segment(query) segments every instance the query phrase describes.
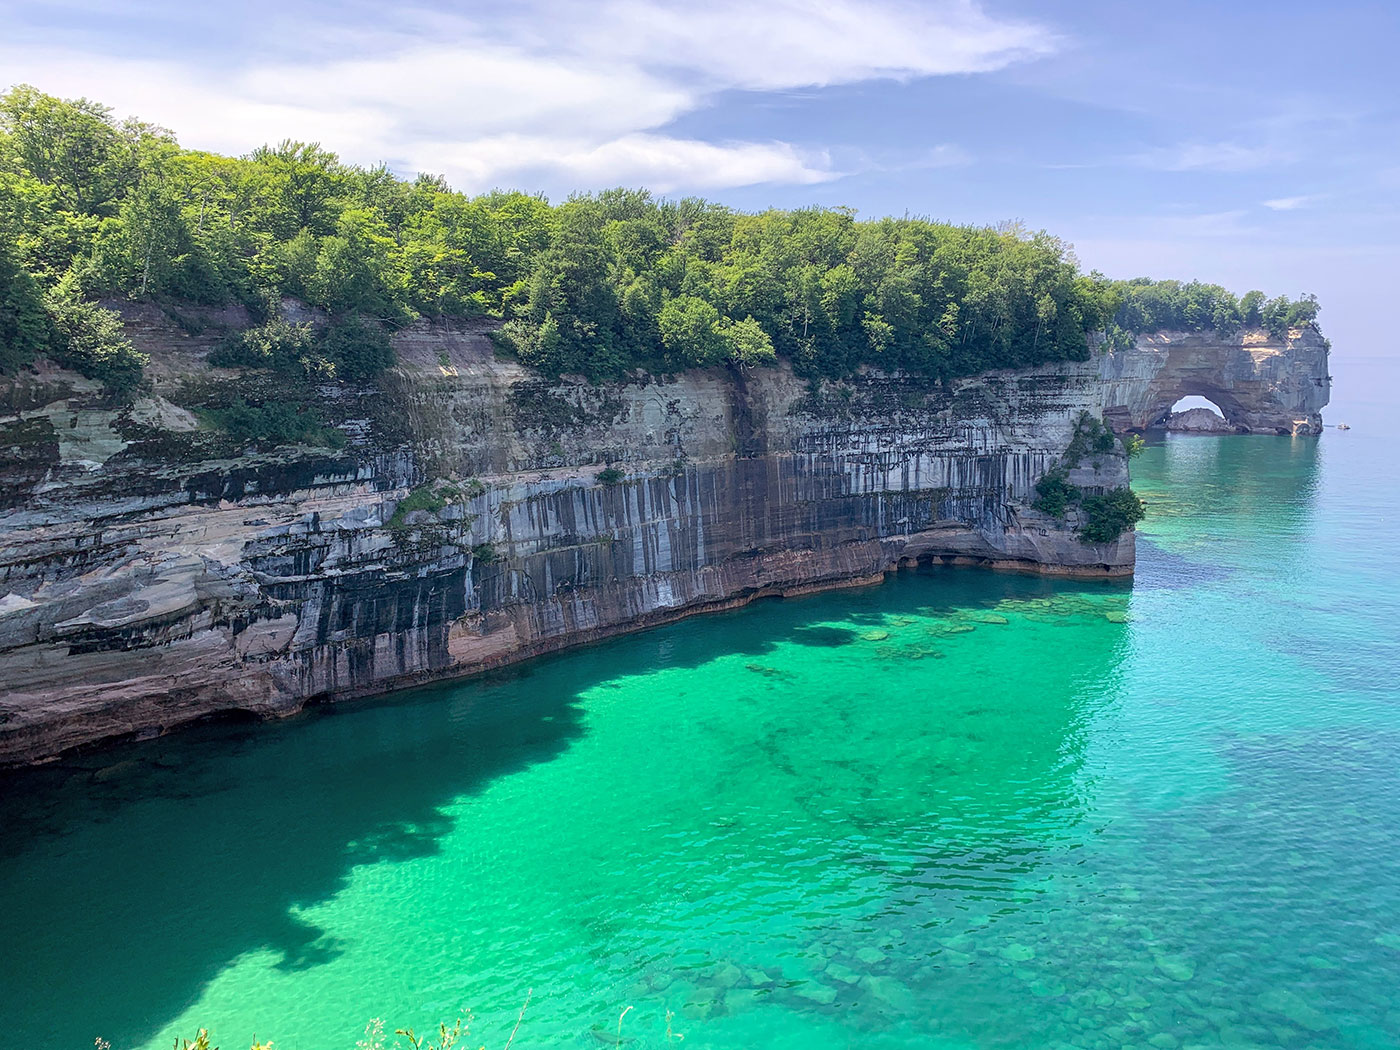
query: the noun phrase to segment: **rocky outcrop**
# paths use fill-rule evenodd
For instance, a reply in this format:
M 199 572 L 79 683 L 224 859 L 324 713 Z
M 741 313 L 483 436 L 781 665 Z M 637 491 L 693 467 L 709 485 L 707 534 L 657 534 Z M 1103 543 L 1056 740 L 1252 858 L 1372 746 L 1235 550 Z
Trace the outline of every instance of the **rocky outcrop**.
M 263 453 L 226 447 L 179 404 L 183 389 L 218 375 L 203 362 L 214 335 L 188 334 L 146 309 L 130 322 L 137 341 L 152 353 L 153 390 L 130 407 L 107 404 L 91 383 L 63 371 L 32 374 L 5 389 L 0 437 L 0 765 L 32 761 L 102 739 L 153 734 L 218 713 L 280 714 L 317 700 L 357 696 L 480 670 L 569 645 L 758 597 L 875 580 L 897 565 L 930 560 L 1099 575 L 1130 573 L 1134 535 L 1100 546 L 1080 542 L 1075 512 L 1059 522 L 1032 509 L 1035 483 L 1067 448 L 1081 415 L 1105 410 L 1098 360 L 971 378 L 944 390 L 922 379 L 874 374 L 814 390 L 784 369 L 701 373 L 614 386 L 546 382 L 495 355 L 481 325 L 418 326 L 398 336 L 400 364 L 375 393 L 325 389 L 349 442 L 344 449 L 289 447 Z M 1092 492 L 1127 484 L 1126 461 L 1118 448 L 1080 460 L 1070 479 Z
M 1119 431 L 1162 426 L 1175 404 L 1189 394 L 1205 397 L 1218 406 L 1226 422 L 1237 432 L 1316 435 L 1322 432 L 1321 410 L 1329 401 L 1328 342 L 1311 325 L 1279 339 L 1260 329 L 1226 334 L 1164 332 L 1138 336 L 1134 348 L 1101 354 L 1099 358 L 1105 389 L 1105 418 Z
M 1199 407 L 1173 413 L 1168 416 L 1163 425 L 1166 430 L 1177 432 L 1211 434 L 1236 433 L 1236 428 L 1224 420 L 1220 415 L 1208 408 Z

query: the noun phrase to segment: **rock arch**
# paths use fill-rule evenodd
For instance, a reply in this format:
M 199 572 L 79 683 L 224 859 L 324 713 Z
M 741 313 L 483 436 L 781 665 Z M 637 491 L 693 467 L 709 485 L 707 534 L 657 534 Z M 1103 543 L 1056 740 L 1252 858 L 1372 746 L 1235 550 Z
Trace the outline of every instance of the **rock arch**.
M 1105 417 L 1117 431 L 1138 430 L 1161 425 L 1181 398 L 1195 394 L 1216 404 L 1227 422 L 1243 433 L 1320 434 L 1322 408 L 1329 401 L 1328 344 L 1314 327 L 1292 330 L 1281 340 L 1260 329 L 1229 334 L 1162 332 L 1139 336 L 1134 347 L 1102 354 L 1100 373 L 1105 383 Z

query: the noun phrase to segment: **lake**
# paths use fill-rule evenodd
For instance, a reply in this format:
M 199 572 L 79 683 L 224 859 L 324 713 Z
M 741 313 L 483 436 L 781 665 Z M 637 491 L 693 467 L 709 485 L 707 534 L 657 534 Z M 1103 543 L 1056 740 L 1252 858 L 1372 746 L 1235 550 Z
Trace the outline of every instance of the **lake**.
M 878 587 L 755 604 L 540 660 L 508 674 L 308 712 L 280 725 L 212 725 L 0 780 L 0 1030 L 14 1047 L 163 1049 L 207 1026 L 224 1050 L 271 1038 L 278 1050 L 351 1050 L 372 1018 L 421 1032 L 472 1010 L 471 1046 L 503 1047 L 532 988 L 514 1047 L 594 1047 L 622 1045 L 691 1047 L 1400 1047 L 1400 474 L 1383 404 L 1358 398 L 1321 439 L 1169 436 L 1134 461 L 1135 486 L 1149 505 L 1132 582 L 1069 582 L 959 568 L 899 573 Z

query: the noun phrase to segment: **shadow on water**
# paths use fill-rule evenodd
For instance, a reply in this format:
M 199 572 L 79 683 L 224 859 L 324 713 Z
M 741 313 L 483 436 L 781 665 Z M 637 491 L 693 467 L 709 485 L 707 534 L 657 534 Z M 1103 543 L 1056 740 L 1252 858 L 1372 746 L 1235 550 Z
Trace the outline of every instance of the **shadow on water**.
M 300 908 L 335 894 L 353 865 L 430 856 L 453 822 L 439 807 L 532 764 L 554 758 L 582 733 L 578 692 L 587 685 L 556 670 L 537 676 L 538 689 L 491 681 L 383 704 L 316 709 L 284 725 L 205 726 L 174 737 L 0 780 L 0 942 L 7 945 L 1 1009 L 10 1036 L 35 1045 L 83 1046 L 99 1034 L 119 1047 L 139 1045 L 180 1013 L 229 962 L 251 950 L 272 950 L 285 970 L 307 969 L 335 959 L 341 948 L 318 928 L 296 917 Z
M 0 785 L 0 941 L 7 945 L 0 1005 L 8 1035 L 21 1043 L 83 1047 L 99 1034 L 120 1048 L 143 1043 L 191 1005 L 225 966 L 249 951 L 271 950 L 284 970 L 310 969 L 334 959 L 342 949 L 326 932 L 298 917 L 302 908 L 335 895 L 355 865 L 431 856 L 454 822 L 442 809 L 456 798 L 481 792 L 494 781 L 559 756 L 585 732 L 583 696 L 613 678 L 664 667 L 697 667 L 723 654 L 763 655 L 786 641 L 827 646 L 847 643 L 852 631 L 820 623 L 824 618 L 856 622 L 916 610 L 924 615 L 1087 589 L 1126 590 L 1120 583 L 1070 584 L 1034 578 L 943 569 L 903 575 L 884 587 L 777 602 L 698 619 L 541 660 L 492 677 L 401 694 L 392 698 L 315 709 L 279 725 L 206 725 L 172 737 L 4 777 Z

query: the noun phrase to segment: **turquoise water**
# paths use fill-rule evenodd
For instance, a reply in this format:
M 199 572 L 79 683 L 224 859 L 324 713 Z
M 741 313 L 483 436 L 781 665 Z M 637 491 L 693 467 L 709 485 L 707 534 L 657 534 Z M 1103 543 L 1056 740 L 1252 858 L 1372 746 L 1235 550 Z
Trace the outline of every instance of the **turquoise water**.
M 666 1045 L 667 1017 L 686 1047 L 1400 1047 L 1400 472 L 1382 434 L 1361 428 L 1319 439 L 1181 437 L 1154 445 L 1135 464 L 1136 485 L 1150 504 L 1133 584 L 1061 582 L 967 570 L 899 574 L 881 587 L 752 605 L 538 662 L 515 674 L 313 712 L 281 725 L 213 727 L 0 781 L 0 1043 L 25 1047 L 162 1048 L 206 1025 L 226 1050 L 271 1037 L 278 1050 L 350 1050 L 371 1018 L 421 1029 L 472 1009 L 472 1047 L 501 1048 L 533 988 L 515 1048 L 612 1046 L 618 1023 L 633 1050 Z

